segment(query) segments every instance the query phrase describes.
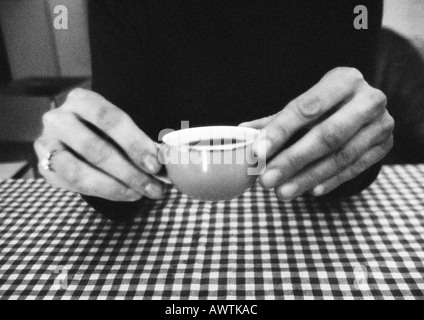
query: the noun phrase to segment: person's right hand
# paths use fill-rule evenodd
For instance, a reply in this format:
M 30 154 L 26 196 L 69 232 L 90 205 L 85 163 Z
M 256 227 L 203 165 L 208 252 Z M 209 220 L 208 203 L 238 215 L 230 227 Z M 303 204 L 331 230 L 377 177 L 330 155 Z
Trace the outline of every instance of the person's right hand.
M 160 172 L 161 166 L 157 157 L 158 152 L 156 144 L 144 133 L 140 130 L 128 115 L 101 96 L 91 91 L 82 89 L 76 89 L 70 92 L 65 102 L 61 107 L 48 112 L 43 116 L 44 130 L 42 135 L 34 144 L 39 161 L 39 170 L 49 183 L 55 186 L 60 187 L 89 196 L 93 196 L 115 201 L 136 201 L 145 196 L 155 199 L 163 197 L 163 185 L 151 175 Z M 51 162 L 53 171 L 46 170 L 40 163 L 53 151 L 59 151 L 53 156 Z

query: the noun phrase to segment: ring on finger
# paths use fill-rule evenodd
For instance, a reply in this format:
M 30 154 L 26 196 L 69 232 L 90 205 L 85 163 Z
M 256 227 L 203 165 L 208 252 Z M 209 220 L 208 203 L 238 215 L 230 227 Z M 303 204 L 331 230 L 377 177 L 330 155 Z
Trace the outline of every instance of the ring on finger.
M 65 150 L 53 150 L 55 151 L 48 152 L 45 158 L 41 160 L 40 164 L 45 171 L 51 172 L 55 172 L 52 161 L 54 157 L 55 156 Z

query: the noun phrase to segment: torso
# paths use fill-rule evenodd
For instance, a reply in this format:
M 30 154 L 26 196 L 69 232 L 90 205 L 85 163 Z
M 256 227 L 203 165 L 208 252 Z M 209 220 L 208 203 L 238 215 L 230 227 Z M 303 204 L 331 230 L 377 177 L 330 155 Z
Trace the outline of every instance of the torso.
M 368 77 L 372 76 L 373 55 L 377 34 L 381 24 L 382 1 L 238 1 L 197 0 L 185 1 L 154 0 L 148 1 L 92 1 L 90 3 L 90 34 L 92 43 L 93 69 L 93 90 L 98 92 L 130 114 L 140 127 L 155 140 L 160 129 L 169 128 L 179 129 L 181 121 L 190 120 L 190 126 L 221 124 L 234 124 L 272 114 L 282 109 L 284 105 L 316 83 L 325 73 L 337 66 L 350 66 L 358 68 Z M 356 30 L 353 25 L 354 16 L 353 9 L 357 4 L 365 4 L 369 10 L 369 30 Z

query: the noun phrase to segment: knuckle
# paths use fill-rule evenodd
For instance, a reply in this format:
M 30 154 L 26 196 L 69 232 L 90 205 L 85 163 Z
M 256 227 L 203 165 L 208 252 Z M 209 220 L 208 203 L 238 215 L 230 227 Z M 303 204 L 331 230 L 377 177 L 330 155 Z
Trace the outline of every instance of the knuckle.
M 354 86 L 355 86 L 363 82 L 364 82 L 364 77 L 363 75 L 358 69 L 354 68 L 344 68 L 344 71 L 342 75 L 342 79 L 348 83 Z
M 111 151 L 109 146 L 105 143 L 104 142 L 100 142 L 96 139 L 93 138 L 88 140 L 84 143 L 83 152 L 83 156 L 87 157 L 92 164 L 96 166 L 99 166 L 104 163 L 107 162 L 111 155 Z
M 385 144 L 384 143 L 382 147 L 381 145 L 381 152 L 382 156 L 384 156 L 388 153 L 389 153 L 392 148 L 393 148 L 394 144 L 394 139 L 393 135 L 390 135 L 390 136 Z
M 392 116 L 388 113 L 387 112 L 388 117 L 386 118 L 388 119 L 387 122 L 388 127 L 393 131 L 395 129 L 396 123 L 396 122 L 393 116 Z
M 47 147 L 48 145 L 47 140 L 42 137 L 41 137 L 34 141 L 33 146 L 33 150 L 34 150 L 36 154 L 38 159 L 41 160 L 44 155 L 45 151 L 45 150 L 49 149 Z
M 148 183 L 149 183 L 149 179 L 143 174 L 139 173 L 135 170 L 130 169 L 125 175 L 123 178 L 123 182 L 132 187 L 134 186 L 138 189 L 140 189 L 144 190 Z
M 266 139 L 271 141 L 272 144 L 278 144 L 278 142 L 290 136 L 290 134 L 284 124 L 277 120 L 274 124 L 272 129 L 270 128 L 266 129 Z
M 54 125 L 58 122 L 61 116 L 62 112 L 57 109 L 55 109 L 45 113 L 42 117 L 42 121 L 44 126 L 47 127 Z
M 74 101 L 69 101 L 68 99 L 57 109 L 55 110 L 62 110 L 70 112 L 74 112 L 74 113 L 78 114 L 78 110 L 77 109 L 78 103 Z
M 65 111 L 57 109 L 50 111 L 43 115 L 43 120 L 44 128 L 54 129 L 58 130 L 56 129 L 62 130 L 72 122 L 73 118 L 74 117 L 72 113 Z
M 94 112 L 94 125 L 98 126 L 99 128 L 103 130 L 108 131 L 112 129 L 121 121 L 122 121 L 123 113 L 118 111 L 118 109 L 105 104 L 98 104 L 95 109 Z
M 337 153 L 334 158 L 337 167 L 344 168 L 346 167 L 355 161 L 357 157 L 357 152 L 354 148 L 351 148 L 347 149 L 343 149 L 338 152 Z
M 333 124 L 325 126 L 322 130 L 321 128 L 320 140 L 321 138 L 321 144 L 325 146 L 324 147 L 330 151 L 336 151 L 340 149 L 344 144 L 344 141 L 341 134 L 343 132 L 342 128 L 339 127 L 341 126 L 334 124 Z
M 41 148 L 42 149 L 44 145 L 44 141 L 42 137 L 38 138 L 38 139 L 34 141 L 33 146 L 33 147 L 37 154 L 41 152 Z
M 363 159 L 359 159 L 355 166 L 352 166 L 350 172 L 352 177 L 354 177 L 358 176 L 363 173 L 363 172 L 369 168 L 369 163 L 367 159 L 365 158 L 361 158 Z
M 395 127 L 395 122 L 394 118 L 387 113 L 387 115 L 385 118 L 381 127 L 383 132 L 383 134 L 392 135 L 393 132 Z
M 385 94 L 381 91 L 377 89 L 372 88 L 372 89 L 368 91 L 368 98 L 374 108 L 378 108 L 379 110 L 384 109 L 386 108 L 387 104 L 387 98 Z
M 85 193 L 86 190 L 81 186 L 80 171 L 79 165 L 78 165 L 76 161 L 68 161 L 66 165 L 66 170 L 64 170 L 60 171 L 60 174 L 65 181 L 71 186 L 76 188 L 76 189 L 81 191 L 81 193 Z M 56 170 L 59 170 L 58 166 L 54 166 Z
M 316 170 L 312 170 L 308 175 L 307 181 L 305 181 L 304 186 L 315 186 L 322 182 L 323 178 L 323 173 L 317 172 Z
M 88 107 L 88 101 L 94 93 L 88 90 L 80 88 L 76 88 L 69 92 L 65 101 L 59 109 L 61 109 L 76 113 L 77 114 L 84 114 L 87 110 L 95 107 L 93 102 Z
M 343 75 L 346 71 L 347 68 L 345 67 L 336 67 L 334 68 L 326 74 L 329 75 L 335 75 L 339 76 Z
M 67 99 L 82 99 L 86 98 L 90 95 L 91 91 L 81 88 L 75 88 L 70 91 L 67 96 Z
M 85 137 L 85 139 L 81 139 L 77 141 L 78 145 L 76 149 L 77 152 L 82 153 L 80 154 L 84 157 L 95 155 L 99 154 L 99 149 L 101 149 L 100 144 L 92 137 Z
M 306 96 L 300 97 L 294 101 L 293 100 L 292 107 L 294 111 L 299 113 L 301 117 L 306 118 L 315 118 L 316 116 L 321 114 L 321 113 L 325 108 L 325 104 L 323 100 L 318 96 L 315 95 L 311 96 Z
M 358 85 L 364 82 L 364 77 L 363 75 L 358 69 L 349 67 L 338 67 L 331 70 L 329 74 L 334 75 L 341 83 L 356 87 Z
M 294 171 L 298 171 L 302 169 L 305 161 L 304 161 L 303 157 L 290 153 L 286 155 L 286 160 L 289 168 L 294 169 Z
M 137 154 L 137 159 L 134 159 L 137 164 L 141 164 L 145 158 L 146 156 L 150 154 L 149 150 L 145 147 L 146 143 L 143 139 L 137 140 L 139 139 L 135 139 L 130 141 L 124 146 L 123 146 L 126 150 L 130 150 Z

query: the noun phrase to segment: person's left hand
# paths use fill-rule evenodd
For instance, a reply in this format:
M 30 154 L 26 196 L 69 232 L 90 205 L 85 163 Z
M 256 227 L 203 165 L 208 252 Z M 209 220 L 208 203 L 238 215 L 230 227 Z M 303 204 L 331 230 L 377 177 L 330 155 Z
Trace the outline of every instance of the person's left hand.
M 253 148 L 260 158 L 272 159 L 267 163 L 266 170 L 261 176 L 260 181 L 266 189 L 275 188 L 277 196 L 283 200 L 291 200 L 309 191 L 316 196 L 322 196 L 332 191 L 342 184 L 356 177 L 383 159 L 393 146 L 393 137 L 394 121 L 386 109 L 387 99 L 382 92 L 370 86 L 358 70 L 350 68 L 336 68 L 327 74 L 311 89 L 287 105 L 280 113 L 240 125 L 264 130 Z M 283 149 L 285 145 L 294 134 L 305 128 L 311 128 L 309 132 L 290 147 Z

